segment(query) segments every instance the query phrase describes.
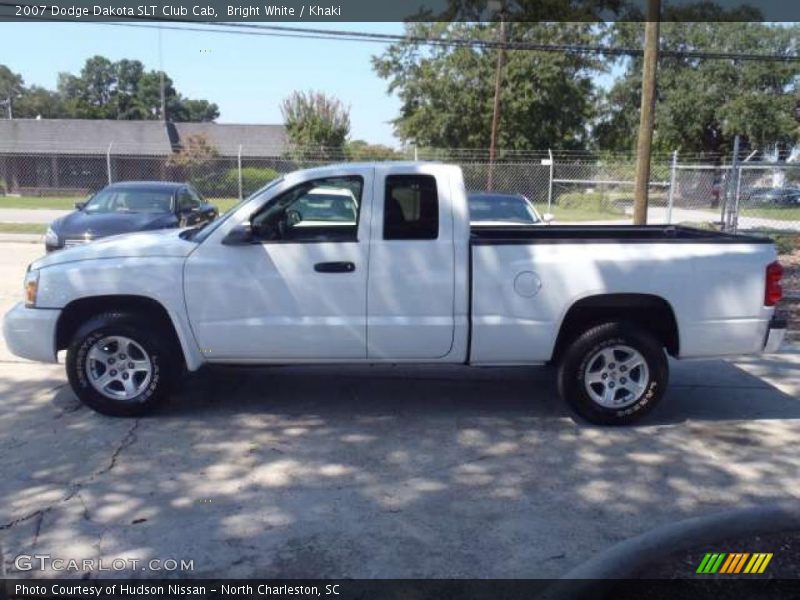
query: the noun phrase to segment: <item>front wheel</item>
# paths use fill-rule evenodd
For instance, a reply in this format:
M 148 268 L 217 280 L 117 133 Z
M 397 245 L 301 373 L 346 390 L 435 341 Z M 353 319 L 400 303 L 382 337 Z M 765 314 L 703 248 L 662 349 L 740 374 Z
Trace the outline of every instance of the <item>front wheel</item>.
M 111 416 L 136 417 L 151 411 L 168 395 L 177 371 L 170 345 L 145 318 L 134 314 L 118 313 L 107 313 L 92 319 L 79 328 L 72 340 L 67 352 L 66 368 L 69 381 L 73 390 L 83 403 L 100 413 Z
M 662 344 L 650 333 L 631 324 L 612 322 L 593 327 L 573 341 L 564 354 L 558 369 L 558 385 L 560 394 L 580 416 L 593 423 L 606 425 L 627 424 L 639 419 L 653 409 L 663 396 L 668 380 L 668 362 Z

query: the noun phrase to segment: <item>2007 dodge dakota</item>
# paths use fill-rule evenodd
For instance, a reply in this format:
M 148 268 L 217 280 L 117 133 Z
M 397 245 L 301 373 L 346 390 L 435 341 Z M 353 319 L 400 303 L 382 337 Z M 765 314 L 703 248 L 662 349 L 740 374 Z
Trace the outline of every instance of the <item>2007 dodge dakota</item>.
M 578 414 L 595 423 L 628 423 L 648 412 L 663 396 L 668 378 L 667 355 L 682 358 L 758 353 L 778 349 L 786 326 L 773 315 L 781 293 L 781 270 L 770 240 L 677 227 L 555 226 L 470 226 L 463 176 L 456 166 L 425 163 L 341 164 L 296 172 L 277 179 L 213 223 L 200 228 L 125 235 L 54 253 L 31 264 L 25 280 L 26 299 L 5 315 L 4 332 L 11 351 L 22 357 L 54 363 L 58 350 L 67 349 L 66 368 L 72 388 L 84 403 L 105 414 L 126 416 L 143 414 L 164 398 L 185 368 L 192 372 L 207 363 L 458 363 L 483 366 L 557 364 L 559 391 Z

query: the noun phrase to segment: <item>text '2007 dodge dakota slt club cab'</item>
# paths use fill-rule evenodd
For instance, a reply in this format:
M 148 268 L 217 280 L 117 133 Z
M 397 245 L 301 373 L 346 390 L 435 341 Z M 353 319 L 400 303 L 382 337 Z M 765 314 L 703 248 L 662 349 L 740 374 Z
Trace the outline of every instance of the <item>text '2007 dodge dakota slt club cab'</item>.
M 30 265 L 25 281 L 26 299 L 5 315 L 4 332 L 11 351 L 24 358 L 53 362 L 64 348 L 70 385 L 83 402 L 105 415 L 138 416 L 162 401 L 184 370 L 194 371 L 205 364 L 432 363 L 490 366 L 556 364 L 559 391 L 577 413 L 595 423 L 628 423 L 650 411 L 663 396 L 668 378 L 668 357 L 697 358 L 775 351 L 782 339 L 786 324 L 773 316 L 781 295 L 781 270 L 770 240 L 670 226 L 471 226 L 463 178 L 459 167 L 428 163 L 342 164 L 295 172 L 274 181 L 216 221 L 201 228 L 129 234 L 50 254 Z

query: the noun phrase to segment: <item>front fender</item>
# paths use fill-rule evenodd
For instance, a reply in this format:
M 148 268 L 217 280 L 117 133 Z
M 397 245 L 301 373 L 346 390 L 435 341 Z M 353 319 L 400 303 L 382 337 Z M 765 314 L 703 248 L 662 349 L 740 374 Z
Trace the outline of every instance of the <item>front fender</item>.
M 185 357 L 188 370 L 196 370 L 205 362 L 189 326 L 183 295 L 183 268 L 184 258 L 159 256 L 99 259 L 58 264 L 41 269 L 37 299 L 37 308 L 61 309 L 74 301 L 89 297 L 124 295 L 144 297 L 159 303 L 166 311 L 175 329 Z

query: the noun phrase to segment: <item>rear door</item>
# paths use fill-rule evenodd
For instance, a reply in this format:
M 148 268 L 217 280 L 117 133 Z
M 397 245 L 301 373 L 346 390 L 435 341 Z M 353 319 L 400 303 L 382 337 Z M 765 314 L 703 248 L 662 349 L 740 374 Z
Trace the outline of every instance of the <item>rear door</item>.
M 454 293 L 455 277 L 453 231 L 449 178 L 436 168 L 416 165 L 401 169 L 396 166 L 378 167 L 375 176 L 367 300 L 367 346 L 369 359 L 434 359 L 444 357 L 452 350 L 454 335 Z

